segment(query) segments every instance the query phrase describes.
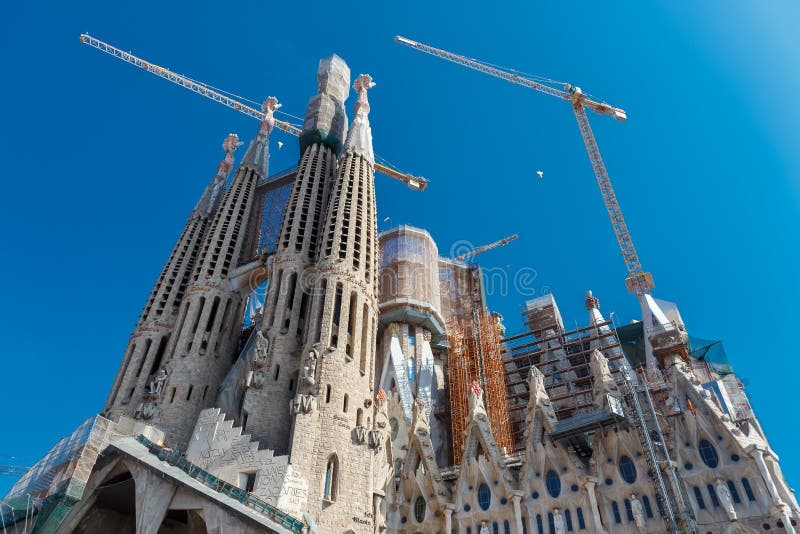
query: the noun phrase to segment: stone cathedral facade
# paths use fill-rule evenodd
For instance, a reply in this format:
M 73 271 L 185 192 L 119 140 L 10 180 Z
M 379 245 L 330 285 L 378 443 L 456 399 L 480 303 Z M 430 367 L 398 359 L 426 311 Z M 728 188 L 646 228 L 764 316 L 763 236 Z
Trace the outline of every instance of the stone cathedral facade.
M 525 332 L 508 335 L 498 314 L 490 315 L 479 265 L 440 256 L 435 240 L 423 229 L 401 226 L 378 235 L 369 93 L 374 84 L 368 74 L 356 77 L 352 124 L 346 110 L 352 76 L 346 63 L 335 54 L 319 63 L 317 93 L 309 102 L 300 139 L 299 163 L 293 171 L 272 176 L 267 165 L 277 99 L 264 102 L 264 118 L 236 168 L 233 155 L 240 143 L 233 133 L 223 141 L 225 156 L 189 218 L 154 287 L 130 339 L 103 411 L 62 441 L 14 486 L 4 502 L 3 532 L 264 532 L 488 534 L 795 532 L 800 510 L 778 461 L 719 343 L 691 337 L 675 304 L 641 296 L 642 319 L 621 327 L 603 316 L 598 298 L 587 292 L 583 325 L 567 330 L 554 298 L 549 294 L 525 303 Z M 15 504 L 25 497 L 35 502 L 32 517 L 22 516 Z M 268 282 L 262 304 L 254 308 L 252 291 Z

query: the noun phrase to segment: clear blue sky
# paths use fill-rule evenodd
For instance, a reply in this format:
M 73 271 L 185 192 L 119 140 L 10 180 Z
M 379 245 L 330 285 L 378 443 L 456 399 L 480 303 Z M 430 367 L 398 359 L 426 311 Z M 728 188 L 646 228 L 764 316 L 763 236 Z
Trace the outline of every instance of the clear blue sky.
M 644 266 L 655 274 L 657 297 L 677 302 L 692 335 L 723 340 L 738 374 L 749 382 L 750 397 L 791 484 L 800 482 L 800 458 L 792 455 L 798 437 L 796 359 L 800 194 L 800 105 L 800 44 L 796 32 L 800 4 L 793 2 L 669 1 L 653 2 L 408 2 L 252 2 L 232 4 L 221 2 L 10 2 L 0 22 L 0 57 L 3 67 L 0 154 L 3 163 L 2 254 L 3 305 L 0 312 L 0 404 L 5 412 L 0 453 L 31 465 L 56 441 L 102 407 L 128 337 L 158 273 L 197 198 L 222 156 L 220 143 L 231 130 L 249 141 L 256 122 L 80 44 L 77 35 L 86 31 L 155 62 L 255 100 L 276 94 L 288 112 L 300 116 L 314 91 L 317 60 L 335 51 L 349 62 L 354 74 L 369 72 L 379 85 L 370 94 L 376 152 L 402 168 L 430 177 L 429 191 L 417 194 L 384 177 L 377 178 L 379 218 L 428 228 L 445 253 L 457 239 L 482 244 L 516 232 L 517 242 L 481 257 L 484 266 L 536 270 L 535 289 L 552 289 L 568 324 L 586 321 L 583 292 L 593 288 L 607 316 L 613 310 L 623 322 L 640 317 L 637 302 L 625 293 L 623 265 L 570 108 L 560 101 L 403 48 L 391 40 L 396 33 L 491 62 L 574 83 L 629 112 L 627 124 L 593 116 L 593 125 Z M 518 329 L 523 295 L 490 296 L 512 329 Z M 293 166 L 298 157 L 296 140 L 276 134 L 286 145 L 273 155 L 272 170 Z M 10 486 L 12 477 L 0 476 L 0 496 Z

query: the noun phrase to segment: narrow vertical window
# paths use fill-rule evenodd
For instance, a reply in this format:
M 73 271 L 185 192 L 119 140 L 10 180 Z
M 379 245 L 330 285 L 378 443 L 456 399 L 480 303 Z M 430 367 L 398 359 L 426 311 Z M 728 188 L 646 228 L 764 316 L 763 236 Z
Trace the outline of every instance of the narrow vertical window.
M 580 530 L 584 530 L 586 527 L 584 518 L 582 510 L 579 506 L 576 510 L 576 515 L 578 522 L 578 526 Z
M 565 521 L 567 531 L 572 532 L 573 530 L 573 526 L 571 512 L 568 508 L 564 511 L 564 515 Z
M 359 368 L 362 375 L 366 373 L 368 346 L 368 338 L 369 312 L 367 303 L 364 303 L 362 310 L 362 317 L 361 315 L 362 324 L 361 339 L 359 340 L 360 346 L 360 364 Z
M 187 392 L 186 399 L 187 401 L 191 400 L 191 396 L 193 391 L 193 385 L 190 384 Z
M 624 505 L 626 512 L 626 518 L 628 522 L 632 522 L 634 520 L 631 503 L 629 499 L 624 499 Z
M 353 357 L 353 346 L 355 333 L 357 306 L 357 295 L 355 291 L 353 291 L 350 296 L 348 319 L 347 336 L 345 352 L 349 356 Z
M 333 347 L 338 347 L 339 338 L 338 333 L 341 316 L 343 289 L 342 283 L 337 283 L 336 287 L 333 314 L 333 323 L 329 345 Z
M 544 534 L 544 531 L 542 518 L 541 514 L 537 514 L 536 516 L 537 528 L 537 533 L 540 534 Z
M 338 468 L 338 463 L 335 455 L 330 457 L 327 463 L 325 473 L 325 478 L 323 498 L 327 501 L 332 502 L 336 500 Z
M 712 484 L 708 484 L 707 486 L 707 490 L 709 494 L 710 499 L 714 507 L 719 507 L 720 505 L 714 486 Z
M 615 523 L 619 524 L 620 522 L 621 524 L 621 518 L 619 509 L 618 505 L 616 501 L 612 501 L 612 510 L 614 517 Z
M 214 298 L 211 311 L 208 318 L 206 326 L 206 332 L 211 332 L 213 324 L 217 314 L 220 302 L 220 298 L 218 296 Z
M 705 509 L 706 507 L 700 489 L 696 486 L 694 486 L 693 489 L 698 508 L 701 509 Z
M 331 386 L 329 383 L 326 387 L 326 391 L 325 402 L 328 403 L 330 402 L 331 394 Z
M 274 379 L 276 382 L 279 378 L 280 374 L 280 365 L 276 365 L 274 375 Z
M 734 503 L 741 503 L 741 499 L 739 495 L 738 491 L 733 481 L 728 479 L 727 484 L 732 498 Z
M 648 518 L 653 518 L 653 513 L 649 498 L 649 497 L 645 495 L 645 496 L 642 497 L 642 501 L 643 507 Z
M 349 395 L 346 393 L 345 392 L 343 399 L 343 412 L 346 413 L 347 413 L 348 409 L 349 399 Z
M 751 486 L 749 482 L 746 478 L 742 478 L 741 482 L 749 501 L 756 501 L 755 496 Z
M 321 341 L 322 321 L 323 321 L 326 299 L 327 283 L 327 279 L 321 279 L 320 286 L 318 296 L 320 297 L 315 326 L 316 330 L 314 338 L 317 342 Z

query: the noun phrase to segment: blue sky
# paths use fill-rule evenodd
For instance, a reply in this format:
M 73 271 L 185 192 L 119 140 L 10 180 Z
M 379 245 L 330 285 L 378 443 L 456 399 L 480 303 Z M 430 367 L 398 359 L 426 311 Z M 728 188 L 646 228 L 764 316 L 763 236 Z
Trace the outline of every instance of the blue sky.
M 639 317 L 638 304 L 624 290 L 625 270 L 569 106 L 557 100 L 401 47 L 391 40 L 396 33 L 494 63 L 572 83 L 629 112 L 626 124 L 595 116 L 591 121 L 642 261 L 656 279 L 655 297 L 677 302 L 692 335 L 723 340 L 791 484 L 800 481 L 800 460 L 792 455 L 798 432 L 791 413 L 798 408 L 794 372 L 797 325 L 800 193 L 800 108 L 793 97 L 800 93 L 800 41 L 795 37 L 800 4 L 789 2 L 706 2 L 405 2 L 335 3 L 105 2 L 13 2 L 6 6 L 0 25 L 0 58 L 4 67 L 0 137 L 4 187 L 0 226 L 3 230 L 0 400 L 7 417 L 0 439 L 0 463 L 32 464 L 56 441 L 102 407 L 130 333 L 152 285 L 187 216 L 223 154 L 219 146 L 229 131 L 248 141 L 258 127 L 254 121 L 79 44 L 78 35 L 85 31 L 159 64 L 255 100 L 275 94 L 288 112 L 300 116 L 314 91 L 317 59 L 336 51 L 357 74 L 368 71 L 379 85 L 370 94 L 376 152 L 399 167 L 430 178 L 428 191 L 417 194 L 382 176 L 376 179 L 381 229 L 404 222 L 429 229 L 444 253 L 459 239 L 481 244 L 518 232 L 518 241 L 480 257 L 485 267 L 535 270 L 534 290 L 554 292 L 567 324 L 585 323 L 584 290 L 593 289 L 607 317 L 613 310 L 623 323 Z M 490 295 L 490 303 L 516 331 L 525 295 Z M 273 151 L 272 170 L 287 168 L 297 162 L 297 142 L 275 133 L 285 146 Z M 0 495 L 14 481 L 0 474 Z

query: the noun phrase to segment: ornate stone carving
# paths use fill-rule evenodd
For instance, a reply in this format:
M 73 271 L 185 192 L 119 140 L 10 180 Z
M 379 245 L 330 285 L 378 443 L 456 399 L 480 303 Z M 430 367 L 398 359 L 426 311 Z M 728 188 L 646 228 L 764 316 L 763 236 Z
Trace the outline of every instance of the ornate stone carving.
M 146 401 L 139 404 L 135 413 L 135 419 L 141 419 L 148 420 L 152 418 L 155 414 L 156 408 L 156 404 L 151 401 Z
M 266 375 L 262 370 L 258 369 L 252 372 L 252 376 L 250 382 L 250 386 L 259 389 L 263 386 L 266 380 Z
M 368 433 L 366 427 L 362 425 L 355 426 L 355 435 L 357 443 L 361 444 L 365 444 L 367 441 L 367 435 Z
M 297 394 L 292 400 L 290 404 L 290 410 L 293 415 L 296 415 L 301 413 L 306 414 L 311 413 L 316 407 L 316 399 L 313 395 L 307 394 Z
M 640 533 L 641 534 L 646 534 L 647 530 L 646 525 L 646 518 L 643 506 L 641 502 L 634 493 L 631 496 L 631 506 L 632 512 L 636 526 Z
M 429 330 L 425 329 L 423 331 L 423 337 L 424 341 L 429 342 L 432 340 L 432 334 Z
M 559 507 L 553 510 L 553 522 L 555 534 L 565 534 L 566 532 L 564 518 L 561 514 Z
M 382 448 L 384 439 L 384 433 L 382 430 L 374 429 L 369 432 L 368 436 L 369 442 L 369 446 L 374 449 L 378 450 Z
M 162 367 L 157 373 L 153 380 L 149 383 L 146 389 L 146 396 L 151 397 L 159 397 L 163 391 L 166 382 L 168 377 L 167 371 Z
M 259 330 L 256 335 L 256 344 L 253 359 L 253 366 L 257 368 L 265 367 L 268 362 L 268 355 L 270 344 L 269 339 L 265 337 L 261 331 Z
M 731 493 L 727 485 L 723 480 L 718 478 L 715 483 L 716 491 L 720 502 L 730 521 L 737 521 L 737 516 L 732 498 Z

